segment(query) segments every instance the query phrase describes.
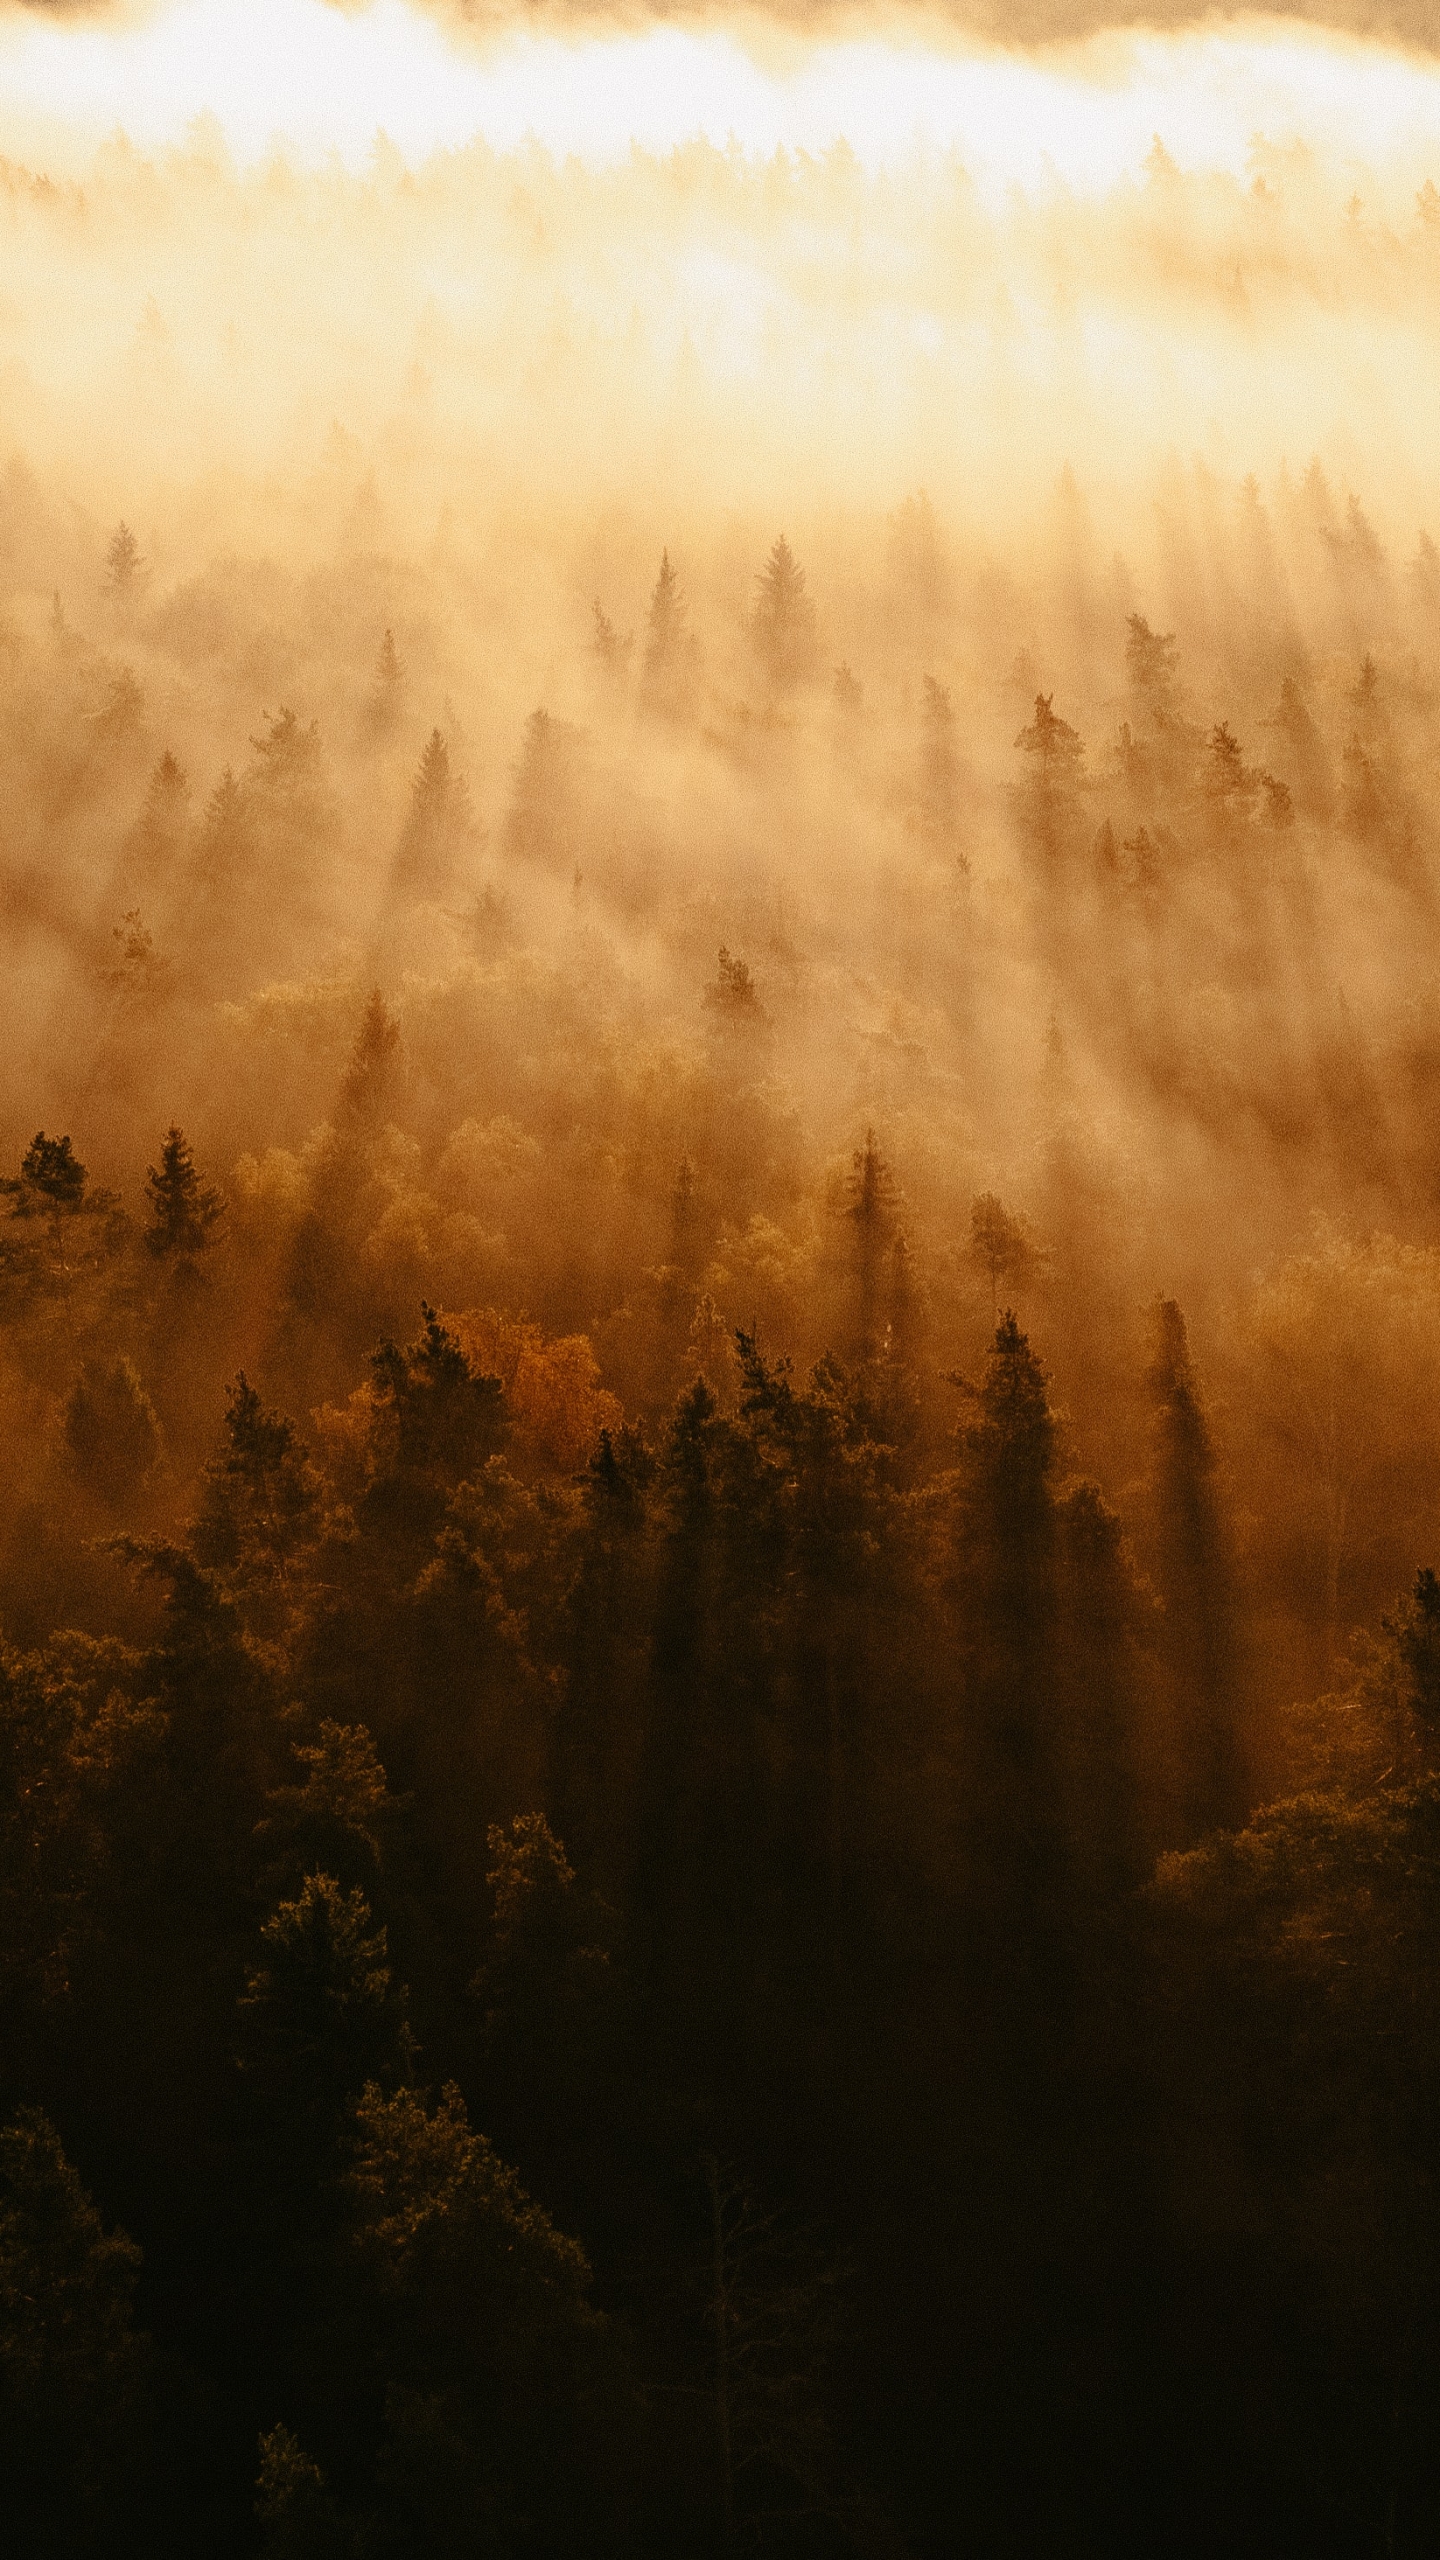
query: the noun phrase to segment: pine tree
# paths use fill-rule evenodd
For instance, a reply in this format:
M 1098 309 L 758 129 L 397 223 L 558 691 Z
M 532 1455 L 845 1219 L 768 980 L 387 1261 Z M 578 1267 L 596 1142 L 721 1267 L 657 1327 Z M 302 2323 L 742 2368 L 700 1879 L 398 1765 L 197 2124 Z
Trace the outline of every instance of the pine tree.
M 252 850 L 245 794 L 231 767 L 227 766 L 210 794 L 200 832 L 195 861 L 196 873 L 213 892 L 240 885 Z
M 970 1391 L 970 1412 L 959 1433 L 963 1488 L 959 1562 L 965 1624 L 967 1715 L 974 1755 L 970 1778 L 978 1837 L 978 1877 L 1005 1904 L 1013 1895 L 1052 1907 L 1063 1864 L 1054 1751 L 1057 1515 L 1053 1480 L 1057 1435 L 1047 1375 L 1011 1310 L 1001 1316 L 982 1377 Z
M 179 1129 L 172 1125 L 163 1143 L 160 1166 L 148 1169 L 146 1185 L 152 1220 L 144 1238 L 148 1251 L 158 1259 L 190 1262 L 208 1249 L 227 1205 L 219 1191 L 202 1183 L 188 1143 Z
M 460 857 L 476 837 L 466 780 L 452 769 L 446 740 L 437 727 L 426 744 L 412 787 L 411 804 L 392 867 L 392 884 L 422 896 L 437 896 L 450 887 Z
M 131 834 L 130 848 L 146 872 L 154 875 L 172 863 L 182 849 L 188 827 L 190 794 L 189 778 L 172 752 L 167 749 L 152 773 L 143 810 Z
M 591 646 L 594 656 L 607 676 L 619 680 L 626 674 L 633 649 L 633 634 L 627 634 L 622 638 L 597 599 L 593 606 L 594 629 Z
M 1077 730 L 1053 712 L 1053 696 L 1036 695 L 1033 722 L 1016 736 L 1015 746 L 1035 759 L 1036 778 L 1042 791 L 1055 792 L 1077 779 L 1085 748 Z
M 574 726 L 539 706 L 527 719 L 514 775 L 514 786 L 503 837 L 508 852 L 558 868 L 573 865 L 578 814 L 576 786 L 581 737 Z
M 942 850 L 952 847 L 957 830 L 959 793 L 959 764 L 955 743 L 955 720 L 949 691 L 927 674 L 923 680 L 924 691 L 920 769 L 922 820 L 926 830 Z
M 16 2554 L 97 2553 L 114 2547 L 113 2524 L 137 2492 L 133 2472 L 148 2344 L 133 2326 L 133 2304 L 142 2252 L 122 2230 L 108 2231 L 46 2115 L 26 2106 L 0 2129 L 0 2474 L 5 2479 L 6 2541 Z
M 1156 634 L 1141 615 L 1129 615 L 1125 658 L 1130 681 L 1154 721 L 1162 724 L 1173 710 L 1178 672 L 1178 651 L 1174 634 Z
M 342 1083 L 340 1100 L 342 1113 L 351 1120 L 374 1119 L 382 1105 L 401 1046 L 401 1035 L 378 987 L 372 989 Z
M 680 718 L 692 709 L 698 666 L 698 646 L 688 627 L 687 607 L 676 571 L 666 549 L 663 554 L 648 611 L 642 678 L 642 698 L 648 710 L 663 717 Z
M 106 1503 L 118 1507 L 142 1488 L 157 1463 L 162 1447 L 162 1435 L 154 1407 L 131 1360 L 123 1357 L 107 1362 L 88 1359 L 64 1407 L 64 1438 L 74 1469 L 86 1487 Z
M 1011 1292 L 1021 1290 L 1041 1274 L 1046 1262 L 1045 1249 L 1036 1243 L 1026 1218 L 1010 1213 L 994 1193 L 979 1195 L 972 1203 L 970 1257 L 986 1273 L 990 1285 L 992 1325 L 997 1321 L 999 1292 L 1002 1286 Z
M 763 1017 L 750 968 L 743 958 L 731 954 L 723 944 L 719 949 L 717 978 L 705 989 L 705 1004 L 724 1020 L 734 1023 L 761 1022 Z
M 694 1170 L 689 1155 L 685 1154 L 681 1159 L 671 1191 L 670 1208 L 669 1259 L 676 1270 L 686 1274 L 693 1269 L 698 1257 L 699 1221 Z
M 1233 1568 L 1217 1482 L 1217 1461 L 1180 1307 L 1171 1299 L 1159 1298 L 1153 1308 L 1153 1353 L 1145 1376 L 1153 1418 L 1154 1452 L 1151 1488 L 1157 1582 L 1165 1610 L 1165 1652 L 1181 1715 L 1180 1811 L 1187 1839 L 1243 1819 L 1248 1804 L 1241 1736 L 1241 1678 Z
M 770 687 L 778 693 L 790 689 L 813 669 L 816 653 L 814 605 L 806 592 L 806 576 L 782 533 L 773 546 L 764 569 L 755 579 L 759 592 L 751 623 L 752 641 Z
M 867 1129 L 864 1147 L 855 1151 L 847 1184 L 849 1203 L 846 1213 L 855 1238 L 854 1266 L 856 1310 L 854 1332 L 856 1357 L 864 1362 L 877 1354 L 880 1336 L 880 1284 L 886 1256 L 893 1240 L 897 1190 L 893 1175 L 878 1147 L 873 1129 Z
M 144 583 L 146 571 L 137 539 L 123 519 L 111 537 L 106 554 L 106 590 L 120 603 L 128 602 L 137 595 Z
M 14 1199 L 14 1215 L 23 1217 L 41 1214 L 74 1213 L 85 1205 L 87 1170 L 76 1158 L 70 1137 L 48 1138 L 43 1131 L 36 1134 L 22 1160 L 19 1176 L 0 1179 L 0 1191 Z
M 403 708 L 406 683 L 406 672 L 398 652 L 392 630 L 387 626 L 379 651 L 366 710 L 366 724 L 372 736 L 379 738 L 389 735 L 397 725 Z

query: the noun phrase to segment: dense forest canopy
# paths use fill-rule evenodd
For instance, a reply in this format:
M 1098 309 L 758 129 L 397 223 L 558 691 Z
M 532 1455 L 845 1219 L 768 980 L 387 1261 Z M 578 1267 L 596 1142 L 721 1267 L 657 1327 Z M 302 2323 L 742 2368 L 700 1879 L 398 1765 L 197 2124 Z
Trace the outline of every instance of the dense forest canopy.
M 214 130 L 154 158 L 116 140 L 79 177 L 0 168 L 0 943 L 0 2497 L 26 2554 L 505 2555 L 1429 2553 L 1440 2486 L 1434 1988 L 1440 1941 L 1440 497 L 1430 448 L 1440 193 L 1260 145 L 1248 179 L 1181 169 L 1161 142 L 1115 191 L 987 198 L 953 161 L 688 148 L 601 168 L 526 151 L 236 170 Z

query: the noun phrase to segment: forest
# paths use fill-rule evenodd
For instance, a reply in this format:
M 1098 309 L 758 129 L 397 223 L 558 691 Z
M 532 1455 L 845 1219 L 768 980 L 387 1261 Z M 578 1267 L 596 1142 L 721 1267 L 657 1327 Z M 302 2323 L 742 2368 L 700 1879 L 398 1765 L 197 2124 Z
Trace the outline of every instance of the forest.
M 1440 573 L 1424 398 L 1440 194 L 1348 196 L 1330 165 L 1270 155 L 1245 187 L 1152 157 L 1105 203 L 983 205 L 955 170 L 692 150 L 606 172 L 478 151 L 410 172 L 236 172 L 206 133 L 166 161 L 114 144 L 82 181 L 1 169 L 0 798 L 0 2494 L 16 2553 L 328 2560 L 1298 2554 L 1431 2554 L 1440 2499 L 1440 1500 Z M 1231 366 L 1224 420 L 1197 407 L 1201 349 Z

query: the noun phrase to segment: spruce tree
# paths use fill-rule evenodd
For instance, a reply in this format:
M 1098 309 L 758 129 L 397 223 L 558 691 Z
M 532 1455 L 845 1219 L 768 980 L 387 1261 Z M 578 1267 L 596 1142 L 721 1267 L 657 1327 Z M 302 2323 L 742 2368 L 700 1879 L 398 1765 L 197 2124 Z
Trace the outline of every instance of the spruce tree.
M 146 571 L 137 539 L 123 519 L 111 537 L 106 554 L 106 589 L 117 602 L 127 603 L 138 593 L 144 582 Z
M 689 629 L 685 598 L 667 549 L 663 555 L 648 609 L 641 695 L 647 709 L 661 717 L 680 718 L 692 708 L 698 663 L 698 646 Z
M 783 533 L 772 547 L 765 566 L 755 580 L 759 591 L 751 622 L 751 638 L 769 686 L 778 693 L 790 689 L 813 669 L 816 653 L 814 606 L 806 591 L 806 578 Z
M 226 1208 L 219 1190 L 203 1184 L 184 1134 L 173 1124 L 163 1142 L 160 1167 L 149 1167 L 145 1184 L 152 1218 L 145 1235 L 146 1248 L 158 1260 L 192 1261 L 208 1249 Z
M 1248 1805 L 1241 1732 L 1241 1672 L 1233 1566 L 1220 1496 L 1216 1455 L 1181 1310 L 1174 1300 L 1160 1297 L 1153 1308 L 1153 1351 L 1145 1377 L 1152 1411 L 1153 1453 L 1151 1492 L 1156 1578 L 1165 1610 L 1164 1646 L 1180 1719 L 1179 1815 L 1186 1839 L 1197 1839 L 1213 1828 L 1242 1821 Z
M 854 1235 L 855 1351 L 861 1362 L 873 1358 L 879 1346 L 881 1278 L 893 1236 L 898 1192 L 890 1169 L 879 1149 L 873 1129 L 867 1129 L 864 1146 L 854 1152 L 847 1187 L 849 1204 L 846 1213 Z

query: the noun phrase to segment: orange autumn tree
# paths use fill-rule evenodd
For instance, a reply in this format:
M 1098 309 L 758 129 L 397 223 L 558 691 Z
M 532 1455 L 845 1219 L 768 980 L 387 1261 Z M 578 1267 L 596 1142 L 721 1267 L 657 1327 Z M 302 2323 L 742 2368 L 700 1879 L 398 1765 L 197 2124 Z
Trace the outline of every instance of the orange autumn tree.
M 476 1371 L 499 1377 L 504 1387 L 513 1451 L 522 1458 L 567 1474 L 582 1467 L 593 1451 L 603 1430 L 618 1432 L 625 1418 L 618 1398 L 599 1384 L 599 1369 L 590 1341 L 583 1333 L 548 1340 L 534 1322 L 490 1309 L 472 1309 L 445 1319 Z

